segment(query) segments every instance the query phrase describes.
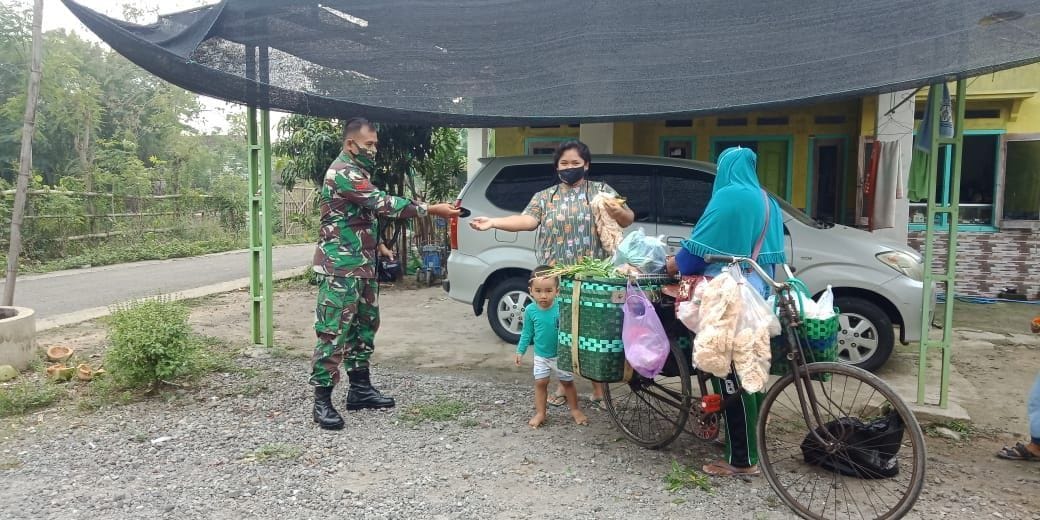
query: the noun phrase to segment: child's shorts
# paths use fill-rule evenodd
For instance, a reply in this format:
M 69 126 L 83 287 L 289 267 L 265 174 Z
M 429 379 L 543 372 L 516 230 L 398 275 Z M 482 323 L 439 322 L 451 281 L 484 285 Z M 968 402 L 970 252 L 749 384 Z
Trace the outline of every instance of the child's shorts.
M 545 358 L 534 355 L 533 370 L 535 380 L 549 378 L 551 373 L 555 373 L 559 381 L 568 382 L 573 381 L 574 377 L 571 372 L 560 370 L 557 365 L 557 358 Z

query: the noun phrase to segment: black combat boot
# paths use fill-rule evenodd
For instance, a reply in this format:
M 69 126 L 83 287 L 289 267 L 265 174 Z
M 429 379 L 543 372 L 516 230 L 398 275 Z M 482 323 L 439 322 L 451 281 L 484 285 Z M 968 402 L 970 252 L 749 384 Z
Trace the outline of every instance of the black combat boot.
M 391 408 L 395 406 L 395 399 L 383 396 L 380 392 L 371 385 L 369 372 L 369 368 L 360 368 L 348 371 L 348 375 L 350 384 L 346 400 L 347 409 L 352 411 L 366 409 L 376 409 Z
M 341 430 L 344 426 L 344 420 L 334 407 L 332 401 L 332 395 L 333 387 L 315 387 L 315 391 L 313 413 L 313 419 L 322 429 L 333 430 Z

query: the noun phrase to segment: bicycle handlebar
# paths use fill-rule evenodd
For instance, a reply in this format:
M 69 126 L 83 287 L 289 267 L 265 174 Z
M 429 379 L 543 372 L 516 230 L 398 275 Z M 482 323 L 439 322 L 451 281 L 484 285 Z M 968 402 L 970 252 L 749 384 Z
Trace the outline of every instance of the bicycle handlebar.
M 756 262 L 752 259 L 748 257 L 717 255 L 709 254 L 704 257 L 704 261 L 708 263 L 724 263 L 728 264 L 747 263 L 755 270 L 764 281 L 775 289 L 781 289 L 785 284 L 776 281 Z M 785 264 L 783 266 L 789 278 L 794 277 L 791 269 Z

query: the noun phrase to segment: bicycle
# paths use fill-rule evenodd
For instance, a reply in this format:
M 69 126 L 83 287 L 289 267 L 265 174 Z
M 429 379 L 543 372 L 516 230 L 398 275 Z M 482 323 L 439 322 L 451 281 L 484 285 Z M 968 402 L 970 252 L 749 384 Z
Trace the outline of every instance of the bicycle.
M 912 509 L 922 490 L 925 476 L 925 447 L 922 428 L 904 401 L 880 378 L 858 367 L 834 362 L 807 362 L 805 353 L 809 348 L 792 283 L 776 281 L 750 258 L 709 255 L 705 262 L 751 266 L 774 291 L 785 344 L 780 347 L 784 358 L 772 362 L 787 364 L 788 373 L 775 381 L 766 392 L 754 431 L 761 471 L 782 502 L 801 517 L 813 519 L 846 518 L 899 519 Z M 712 376 L 696 369 L 674 340 L 663 373 L 652 379 L 634 374 L 629 380 L 605 385 L 605 402 L 611 420 L 634 442 L 651 450 L 669 445 L 685 431 L 707 441 L 718 437 L 721 412 L 728 403 L 707 388 Z M 659 311 L 670 335 L 690 332 L 673 317 L 666 301 Z M 896 471 L 880 471 L 864 461 L 873 455 L 879 462 L 892 451 L 896 452 L 885 462 Z M 694 396 L 691 373 L 695 376 L 699 396 Z M 784 266 L 788 279 L 795 278 L 788 267 Z

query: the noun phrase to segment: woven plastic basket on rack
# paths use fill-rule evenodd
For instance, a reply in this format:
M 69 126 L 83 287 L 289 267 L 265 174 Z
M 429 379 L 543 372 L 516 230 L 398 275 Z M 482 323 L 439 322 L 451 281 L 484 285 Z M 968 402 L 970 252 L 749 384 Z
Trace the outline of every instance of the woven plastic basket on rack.
M 627 278 L 583 278 L 562 277 L 560 294 L 560 326 L 558 348 L 558 366 L 562 370 L 575 372 L 573 358 L 577 354 L 578 374 L 588 379 L 601 382 L 618 382 L 625 378 L 625 359 L 622 339 L 623 313 L 622 307 L 626 298 Z M 671 279 L 664 276 L 641 275 L 632 278 L 633 283 L 637 283 L 651 301 L 660 301 L 662 286 Z
M 802 325 L 799 331 L 806 341 L 802 349 L 806 363 L 823 362 L 833 362 L 838 360 L 837 338 L 840 325 L 839 321 L 840 311 L 835 306 L 833 317 L 822 320 L 802 317 Z M 772 362 L 769 372 L 774 375 L 786 375 L 790 370 L 786 357 L 787 345 L 785 336 L 779 336 L 771 341 Z M 792 279 L 787 281 L 796 291 L 797 298 L 804 299 L 811 298 L 803 283 L 796 279 Z M 829 380 L 829 374 L 823 374 L 820 379 L 824 381 Z

